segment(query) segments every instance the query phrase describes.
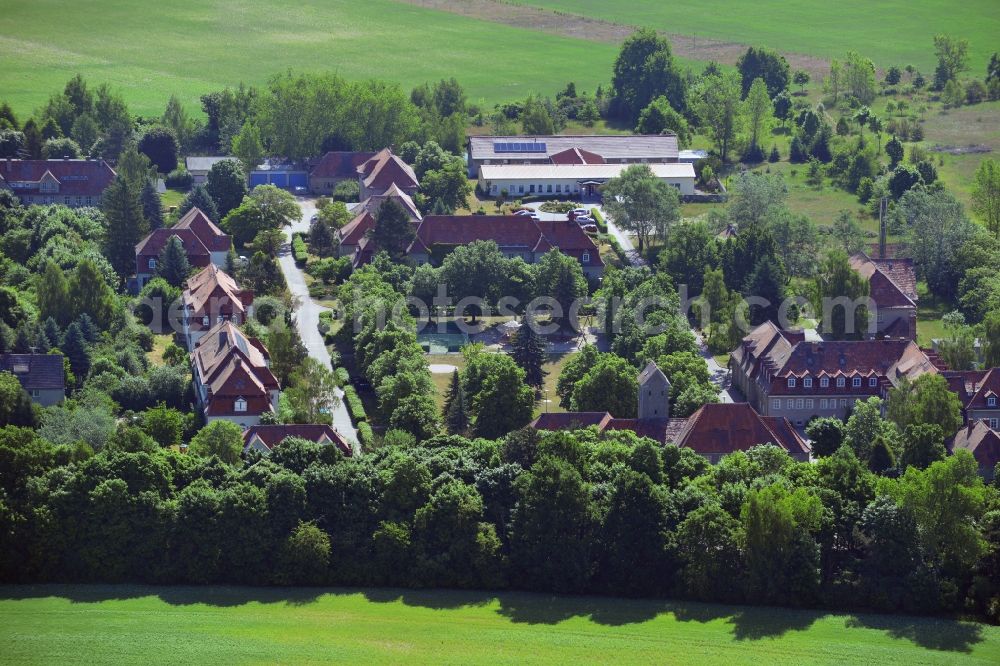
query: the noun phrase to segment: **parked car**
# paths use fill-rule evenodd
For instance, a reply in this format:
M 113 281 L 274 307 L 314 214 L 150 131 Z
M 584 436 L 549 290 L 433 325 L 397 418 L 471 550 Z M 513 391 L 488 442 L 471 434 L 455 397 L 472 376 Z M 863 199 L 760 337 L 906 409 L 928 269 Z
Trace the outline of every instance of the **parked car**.
M 530 216 L 535 215 L 534 211 L 527 209 L 522 209 L 513 213 L 514 215 L 521 216 Z
M 572 212 L 576 217 L 583 216 L 589 216 L 591 212 L 590 210 L 583 208 L 577 208 L 572 210 Z
M 587 224 L 582 226 L 583 232 L 590 234 L 596 234 L 599 232 L 598 227 L 594 224 Z
M 302 186 L 297 186 L 293 188 L 293 193 L 297 195 L 304 195 L 308 193 L 308 189 L 306 187 Z
M 589 224 L 595 224 L 595 220 L 588 216 L 580 216 L 575 218 L 576 222 L 582 225 Z
M 318 219 L 318 214 L 315 214 L 311 216 L 310 221 L 311 223 L 315 223 Z

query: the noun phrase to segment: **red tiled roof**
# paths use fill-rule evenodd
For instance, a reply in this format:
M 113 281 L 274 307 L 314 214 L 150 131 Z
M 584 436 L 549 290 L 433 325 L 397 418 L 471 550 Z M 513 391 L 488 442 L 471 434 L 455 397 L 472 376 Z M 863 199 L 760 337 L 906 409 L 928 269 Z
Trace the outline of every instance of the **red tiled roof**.
M 357 214 L 366 211 L 372 214 L 376 214 L 384 202 L 389 199 L 395 199 L 409 214 L 412 220 L 418 221 L 422 219 L 422 215 L 410 196 L 393 183 L 381 194 L 376 194 L 369 197 L 353 208 L 351 211 Z
M 372 190 L 383 191 L 395 184 L 404 189 L 414 189 L 419 186 L 419 182 L 413 169 L 389 149 L 385 148 L 358 167 L 358 173 L 362 178 L 364 187 Z
M 551 162 L 554 164 L 600 164 L 605 163 L 605 158 L 596 153 L 575 147 L 555 153 L 551 155 Z
M 180 238 L 189 259 L 196 265 L 204 266 L 205 262 L 195 263 L 194 259 L 200 256 L 209 258 L 211 252 L 228 252 L 231 246 L 231 237 L 227 235 L 198 209 L 194 207 L 172 227 L 154 230 L 136 245 L 136 256 L 157 257 L 172 236 Z
M 340 434 L 329 425 L 321 424 L 282 424 L 266 425 L 261 424 L 252 426 L 245 431 L 243 437 L 245 446 L 247 446 L 255 439 L 261 442 L 267 449 L 271 450 L 289 437 L 295 437 L 318 443 L 328 442 L 338 447 L 345 456 L 352 456 L 352 448 Z
M 613 418 L 608 412 L 567 412 L 565 413 L 548 413 L 542 414 L 531 423 L 531 427 L 537 430 L 548 430 L 552 431 L 580 429 L 596 425 L 602 431 Z
M 946 371 L 942 373 L 948 382 L 951 389 L 957 394 L 965 409 L 996 409 L 1000 407 L 988 405 L 988 398 L 992 396 L 997 398 L 1000 403 L 1000 368 L 992 368 L 987 370 L 977 371 Z
M 339 240 L 340 244 L 353 245 L 358 245 L 368 232 L 374 228 L 375 220 L 371 213 L 366 210 L 354 218 L 338 231 Z
M 981 420 L 976 420 L 967 424 L 956 433 L 947 444 L 949 450 L 953 453 L 957 450 L 962 449 L 969 451 L 983 469 L 993 470 L 1000 461 L 1000 435 Z
M 410 251 L 430 251 L 435 245 L 450 246 L 466 245 L 478 240 L 494 240 L 502 249 L 542 253 L 554 247 L 567 254 L 590 252 L 590 257 L 587 265 L 599 266 L 604 265 L 594 241 L 575 223 L 570 221 L 537 222 L 526 216 L 497 216 L 483 215 L 461 216 L 432 216 L 426 216 L 417 229 Z
M 223 321 L 212 328 L 196 343 L 191 355 L 198 382 L 209 389 L 207 414 L 232 413 L 232 399 L 243 396 L 250 404 L 246 413 L 257 414 L 270 410 L 270 391 L 280 389 L 277 380 L 269 369 L 267 351 L 259 341 L 247 338 L 239 328 L 228 321 Z M 216 405 L 216 399 L 220 397 L 229 398 Z
M 230 315 L 237 313 L 245 316 L 246 308 L 253 303 L 253 290 L 240 290 L 234 279 L 213 264 L 209 265 L 187 280 L 187 287 L 183 294 L 183 301 L 190 316 L 199 317 L 207 315 Z
M 773 444 L 781 447 L 793 455 L 806 455 L 809 451 L 808 446 L 786 419 L 775 417 L 762 417 L 747 403 L 720 403 L 704 405 L 688 418 L 685 426 L 677 436 L 675 443 L 679 446 L 689 448 L 702 455 L 721 455 L 746 450 L 758 444 Z
M 914 307 L 917 300 L 916 285 L 916 278 L 912 260 L 908 259 L 873 259 L 863 253 L 857 253 L 850 258 L 851 267 L 869 281 L 870 296 L 879 307 Z
M 331 151 L 324 154 L 314 165 L 310 173 L 310 177 L 321 178 L 336 178 L 343 179 L 356 177 L 360 166 L 376 155 L 372 152 L 338 151 Z
M 116 172 L 103 160 L 79 159 L 26 160 L 8 159 L 0 159 L 0 183 L 6 182 L 16 194 L 38 194 L 38 185 L 47 172 L 59 182 L 59 191 L 51 194 L 61 196 L 100 196 L 115 178 Z

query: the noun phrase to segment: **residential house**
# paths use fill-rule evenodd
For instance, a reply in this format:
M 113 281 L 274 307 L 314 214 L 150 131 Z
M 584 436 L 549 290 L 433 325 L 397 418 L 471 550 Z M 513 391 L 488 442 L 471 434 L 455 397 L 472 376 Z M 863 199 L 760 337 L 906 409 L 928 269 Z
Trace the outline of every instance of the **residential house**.
M 65 397 L 65 376 L 62 354 L 22 354 L 6 353 L 0 355 L 0 372 L 8 372 L 14 375 L 34 402 L 42 406 L 48 406 L 62 402 Z
M 103 192 L 114 180 L 116 173 L 103 159 L 71 159 L 25 160 L 0 158 L 0 189 L 10 189 L 24 205 L 60 204 L 71 207 L 99 206 Z
M 372 152 L 342 151 L 329 151 L 311 165 L 308 180 L 309 189 L 312 193 L 322 195 L 331 195 L 339 182 L 346 180 L 356 180 L 358 176 L 358 168 L 376 155 Z
M 183 328 L 188 350 L 192 350 L 206 332 L 221 322 L 229 321 L 237 325 L 244 323 L 253 313 L 254 291 L 240 289 L 234 279 L 214 264 L 210 264 L 189 279 L 182 296 L 183 312 Z
M 869 283 L 869 295 L 874 305 L 874 309 L 876 337 L 887 337 L 916 340 L 917 300 L 915 270 L 911 259 L 897 258 L 872 258 L 863 252 L 850 256 L 850 265 Z
M 950 387 L 958 396 L 961 403 L 963 416 L 966 422 L 984 421 L 993 429 L 1000 427 L 1000 368 L 992 368 L 984 370 L 964 371 L 946 371 L 942 373 L 948 382 Z
M 970 452 L 978 463 L 979 473 L 988 481 L 993 481 L 997 466 L 1000 461 L 1000 434 L 984 420 L 969 420 L 947 443 L 947 448 L 952 453 L 962 449 Z
M 797 460 L 806 461 L 809 457 L 809 447 L 786 418 L 761 416 L 748 403 L 728 403 L 704 405 L 688 418 L 669 418 L 669 381 L 654 363 L 649 363 L 639 376 L 639 401 L 638 418 L 617 418 L 606 412 L 549 413 L 539 416 L 530 426 L 540 430 L 568 430 L 595 426 L 599 432 L 628 430 L 662 443 L 690 449 L 715 464 L 724 456 L 737 451 L 745 451 L 759 444 L 773 444 L 782 448 Z
M 419 187 L 419 182 L 415 173 L 409 165 L 389 149 L 385 148 L 360 165 L 357 169 L 360 191 L 360 199 L 364 200 L 374 195 L 382 194 L 394 185 L 411 197 L 416 193 Z
M 353 454 L 351 445 L 332 426 L 323 424 L 257 424 L 249 427 L 244 433 L 244 452 L 252 450 L 268 455 L 287 438 L 292 437 L 304 439 L 320 445 L 332 445 L 337 447 L 344 456 L 349 457 Z
M 925 373 L 935 373 L 945 369 L 936 356 L 921 349 L 913 341 L 905 339 L 886 339 L 847 341 L 806 340 L 803 331 L 782 331 L 773 322 L 765 322 L 749 333 L 731 354 L 729 363 L 733 383 L 761 415 L 786 417 L 797 426 L 804 426 L 814 415 L 846 418 L 856 401 L 876 397 L 882 398 L 905 377 L 912 380 Z
M 528 263 L 535 263 L 547 252 L 554 249 L 576 258 L 587 276 L 598 277 L 603 274 L 604 262 L 593 239 L 583 231 L 579 224 L 569 219 L 560 221 L 536 221 L 527 216 L 500 216 L 478 215 L 467 216 L 445 215 L 424 217 L 416 230 L 416 235 L 406 254 L 416 263 L 439 263 L 452 249 L 480 240 L 493 240 L 504 255 L 510 258 L 519 257 Z M 354 257 L 355 266 L 367 263 L 377 250 L 371 237 L 360 238 Z
M 227 420 L 246 428 L 258 424 L 262 414 L 276 409 L 280 393 L 278 381 L 271 371 L 268 351 L 257 339 L 248 338 L 232 321 L 224 321 L 217 324 L 203 334 L 190 353 L 197 401 L 206 421 Z
M 207 174 L 216 163 L 227 161 L 238 161 L 236 157 L 222 156 L 190 156 L 185 158 L 185 168 L 191 176 L 194 184 L 203 184 L 207 182 Z
M 362 241 L 375 227 L 375 217 L 384 202 L 390 199 L 395 199 L 407 213 L 412 223 L 417 224 L 422 220 L 421 214 L 410 196 L 393 183 L 383 194 L 372 195 L 351 209 L 354 216 L 350 222 L 335 232 L 335 240 L 338 246 L 338 257 L 354 257 Z
M 679 156 L 677 136 L 672 134 L 657 135 L 557 135 L 535 136 L 470 136 L 467 145 L 467 160 L 470 178 L 478 177 L 482 166 L 511 165 L 630 164 L 635 163 L 661 164 L 678 162 Z
M 233 240 L 215 224 L 199 208 L 192 208 L 174 226 L 161 228 L 153 231 L 136 245 L 136 275 L 139 289 L 155 275 L 157 263 L 161 252 L 171 237 L 179 237 L 191 266 L 201 268 L 212 264 L 224 268 Z

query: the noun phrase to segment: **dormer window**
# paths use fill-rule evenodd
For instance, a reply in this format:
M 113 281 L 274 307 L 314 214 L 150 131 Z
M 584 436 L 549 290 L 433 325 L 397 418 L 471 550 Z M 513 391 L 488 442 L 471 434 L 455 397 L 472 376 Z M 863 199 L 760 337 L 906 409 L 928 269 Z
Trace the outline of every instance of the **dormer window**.
M 990 407 L 995 407 L 997 404 L 997 399 L 995 396 L 991 396 L 987 398 L 987 405 Z
M 157 260 L 154 258 L 149 258 L 148 261 L 148 268 L 151 269 L 155 269 L 157 265 Z
M 806 388 L 811 388 L 813 384 L 813 381 L 811 377 L 805 377 L 803 380 L 803 386 Z
M 860 377 L 854 377 L 852 380 L 852 386 L 855 387 L 860 387 L 862 383 L 862 381 Z
M 206 327 L 210 325 L 210 317 L 206 316 L 202 317 L 202 322 L 203 326 L 207 326 Z
M 823 388 L 827 388 L 829 385 L 829 378 L 827 377 L 822 377 L 820 380 L 820 386 Z
M 846 381 L 844 377 L 839 377 L 838 376 L 836 385 L 840 388 L 845 387 L 846 383 Z
M 876 387 L 878 383 L 878 381 L 877 377 L 870 377 L 869 380 L 869 387 Z
M 234 406 L 234 410 L 237 412 L 247 412 L 247 401 L 241 397 L 236 399 Z
M 582 255 L 582 260 L 585 264 L 590 262 L 590 253 L 585 251 Z
M 790 388 L 794 388 L 796 385 L 796 379 L 793 377 L 789 377 L 787 380 L 787 386 Z

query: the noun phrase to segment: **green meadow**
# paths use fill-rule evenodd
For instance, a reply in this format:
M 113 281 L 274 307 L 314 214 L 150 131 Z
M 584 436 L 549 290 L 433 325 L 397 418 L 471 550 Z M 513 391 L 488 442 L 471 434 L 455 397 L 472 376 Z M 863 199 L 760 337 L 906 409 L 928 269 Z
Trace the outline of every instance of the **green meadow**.
M 0 8 L 0 98 L 7 100 L 19 114 L 29 114 L 78 71 L 95 84 L 105 81 L 123 93 L 135 113 L 160 116 L 170 94 L 176 93 L 191 110 L 197 110 L 199 94 L 241 82 L 263 84 L 273 75 L 287 71 L 332 71 L 350 79 L 375 78 L 397 81 L 406 87 L 454 76 L 465 86 L 470 101 L 496 102 L 522 98 L 534 91 L 551 95 L 572 79 L 586 90 L 609 78 L 616 45 L 561 37 L 468 18 L 388 0 L 325 0 L 310 3 L 185 0 L 152 3 L 124 0 L 98 0 L 70 3 L 61 0 L 1 1 Z
M 1000 628 L 956 621 L 895 616 L 828 614 L 824 612 L 582 597 L 555 597 L 533 594 L 395 590 L 358 590 L 269 588 L 92 586 L 0 587 L 0 639 L 5 663 L 155 664 L 162 663 L 306 663 L 354 661 L 364 663 L 593 663 L 804 664 L 817 663 L 940 664 L 1000 662 Z
M 930 76 L 936 63 L 932 40 L 935 34 L 948 33 L 970 41 L 970 65 L 977 78 L 983 77 L 990 54 L 999 48 L 996 37 L 1000 32 L 1000 5 L 994 0 L 878 0 L 840 0 L 836 2 L 820 2 L 816 0 L 703 0 L 699 2 L 682 2 L 658 0 L 630 0 L 626 2 L 608 2 L 604 0 L 514 0 L 520 4 L 586 16 L 623 24 L 643 26 L 675 34 L 694 35 L 744 44 L 766 45 L 780 50 L 830 58 L 840 57 L 851 48 L 873 59 L 879 67 L 914 65 Z

